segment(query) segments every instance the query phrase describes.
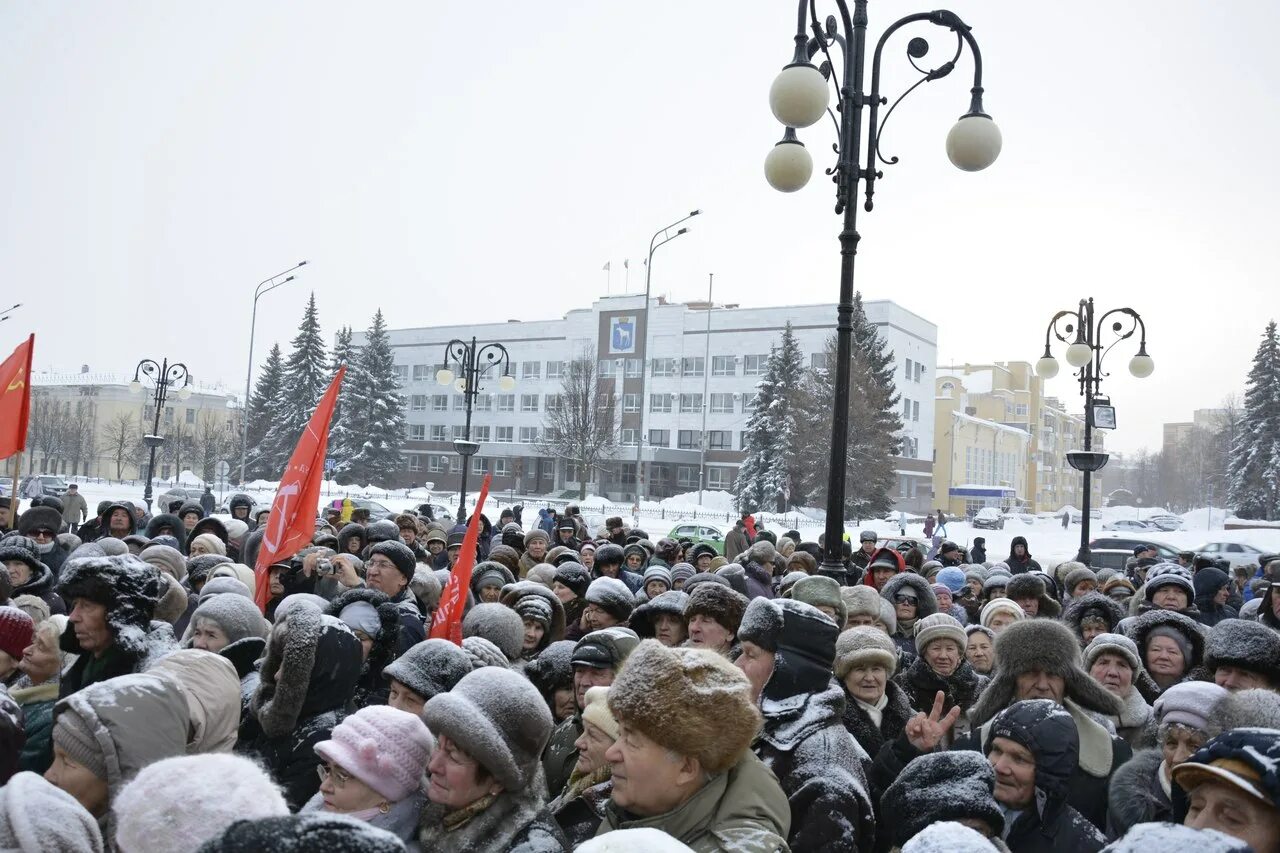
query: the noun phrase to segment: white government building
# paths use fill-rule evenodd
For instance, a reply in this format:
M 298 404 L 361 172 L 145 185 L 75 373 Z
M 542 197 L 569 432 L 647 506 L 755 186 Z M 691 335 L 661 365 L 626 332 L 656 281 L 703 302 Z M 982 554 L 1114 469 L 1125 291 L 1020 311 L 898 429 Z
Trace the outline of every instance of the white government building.
M 588 478 L 593 492 L 617 500 L 632 500 L 636 490 L 635 458 L 640 435 L 644 498 L 657 499 L 703 488 L 731 490 L 743 457 L 742 441 L 757 385 L 771 347 L 778 343 L 785 323 L 790 320 L 807 363 L 821 365 L 836 320 L 835 304 L 743 308 L 651 299 L 646 337 L 643 295 L 601 297 L 588 308 L 571 310 L 562 319 L 400 329 L 389 333 L 407 407 L 406 463 L 398 484 L 433 482 L 438 489 L 458 488 L 463 461 L 451 444 L 464 435 L 463 395 L 436 382 L 450 339 L 503 344 L 509 353 L 515 388 L 502 394 L 495 375 L 483 384 L 473 412 L 472 437 L 481 447 L 471 461 L 470 487 L 478 486 L 478 474 L 492 472 L 494 490 L 530 494 L 576 492 L 579 474 L 573 465 L 538 452 L 548 398 L 559 395 L 564 364 L 594 350 L 603 376 L 618 382 L 621 448 L 617 458 Z M 904 426 L 902 455 L 895 462 L 900 477 L 896 508 L 913 512 L 932 509 L 934 378 L 937 326 L 888 300 L 864 301 L 865 311 L 895 354 Z

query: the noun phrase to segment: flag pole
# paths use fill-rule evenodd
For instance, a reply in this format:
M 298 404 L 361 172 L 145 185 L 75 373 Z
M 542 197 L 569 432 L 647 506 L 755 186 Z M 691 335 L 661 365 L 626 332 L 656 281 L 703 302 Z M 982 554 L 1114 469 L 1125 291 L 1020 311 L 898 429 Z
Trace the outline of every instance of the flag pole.
M 20 449 L 14 455 L 14 465 L 11 494 L 10 518 L 13 528 L 16 529 L 16 519 L 18 514 L 20 498 L 18 486 L 20 478 L 23 451 Z

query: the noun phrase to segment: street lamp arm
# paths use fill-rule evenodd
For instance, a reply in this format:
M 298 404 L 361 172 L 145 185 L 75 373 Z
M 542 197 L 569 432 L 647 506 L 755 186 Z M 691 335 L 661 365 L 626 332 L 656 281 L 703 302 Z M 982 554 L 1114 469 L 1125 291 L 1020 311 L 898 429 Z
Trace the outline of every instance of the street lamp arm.
M 292 273 L 301 267 L 307 265 L 308 261 L 304 260 L 283 271 L 265 279 L 258 284 L 255 289 L 255 300 L 264 293 L 286 282 L 281 282 L 274 284 L 270 284 L 283 276 L 289 275 L 288 281 L 293 279 Z M 264 285 L 272 285 L 264 290 Z
M 662 242 L 668 242 L 672 238 L 666 236 L 669 231 L 676 226 L 696 216 L 701 214 L 701 210 L 697 209 L 692 211 L 686 216 L 667 226 L 656 231 L 652 237 L 650 242 L 649 255 L 651 256 L 656 247 L 655 244 L 660 237 L 667 237 Z
M 1094 339 L 1095 347 L 1098 351 L 1096 369 L 1098 379 L 1110 375 L 1102 371 L 1102 362 L 1106 355 L 1119 343 L 1132 337 L 1136 331 L 1141 330 L 1140 345 L 1140 352 L 1145 354 L 1146 338 L 1145 323 L 1137 312 L 1132 309 L 1125 307 L 1110 310 L 1103 315 L 1098 322 Z M 1127 330 L 1124 321 L 1118 319 L 1112 323 L 1110 329 L 1115 338 L 1103 351 L 1101 347 L 1101 340 L 1107 317 L 1117 314 L 1129 317 Z
M 177 384 L 180 382 L 184 385 L 190 384 L 190 373 L 184 363 L 176 363 L 169 366 L 165 379 L 166 384 L 171 385 Z
M 1082 324 L 1081 316 L 1078 311 L 1063 310 L 1056 313 L 1051 320 L 1046 328 L 1045 339 L 1046 355 L 1049 352 L 1051 334 L 1063 343 L 1069 343 L 1067 336 L 1073 335 Z M 1057 328 L 1059 321 L 1068 317 L 1072 318 L 1072 323 L 1065 326 L 1065 334 Z
M 142 376 L 150 377 L 158 381 L 163 369 L 161 365 L 152 359 L 148 358 L 140 361 L 135 370 L 134 381 L 140 381 Z
M 475 361 L 477 365 L 478 373 L 485 373 L 491 368 L 505 364 L 510 368 L 510 358 L 505 346 L 500 343 L 490 343 L 479 349 L 475 356 Z

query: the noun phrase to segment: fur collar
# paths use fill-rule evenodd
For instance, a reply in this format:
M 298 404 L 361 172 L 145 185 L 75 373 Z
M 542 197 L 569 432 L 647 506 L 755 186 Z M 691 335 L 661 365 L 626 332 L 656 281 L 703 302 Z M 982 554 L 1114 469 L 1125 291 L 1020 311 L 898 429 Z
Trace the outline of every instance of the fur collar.
M 1108 799 L 1112 822 L 1119 833 L 1136 824 L 1169 818 L 1170 803 L 1164 796 L 1156 775 L 1163 761 L 1160 749 L 1137 750 L 1131 760 L 1120 766 L 1112 777 Z
M 455 830 L 450 831 L 445 828 L 443 820 L 448 810 L 442 806 L 428 802 L 422 813 L 418 838 L 422 851 L 448 850 L 454 853 L 487 853 L 510 850 L 514 840 L 534 821 L 540 817 L 544 807 L 542 792 L 547 788 L 540 768 L 525 789 L 519 792 L 502 792 L 489 807 Z
M 1086 773 L 1097 778 L 1105 779 L 1112 774 L 1114 757 L 1111 733 L 1100 723 L 1093 719 L 1084 709 L 1069 698 L 1065 698 L 1063 704 L 1075 721 L 1079 738 L 1079 751 L 1078 766 Z
M 790 751 L 815 731 L 830 725 L 839 725 L 845 704 L 844 690 L 834 682 L 829 682 L 827 688 L 819 693 L 803 694 L 781 702 L 766 699 L 762 704 L 764 723 L 760 738 L 781 751 Z M 794 702 L 797 698 L 803 701 Z
M 323 622 L 320 612 L 305 605 L 291 610 L 283 622 L 275 627 L 270 638 L 265 659 L 260 671 L 260 682 L 252 701 L 252 710 L 267 737 L 280 737 L 288 734 L 295 729 L 307 693 Z

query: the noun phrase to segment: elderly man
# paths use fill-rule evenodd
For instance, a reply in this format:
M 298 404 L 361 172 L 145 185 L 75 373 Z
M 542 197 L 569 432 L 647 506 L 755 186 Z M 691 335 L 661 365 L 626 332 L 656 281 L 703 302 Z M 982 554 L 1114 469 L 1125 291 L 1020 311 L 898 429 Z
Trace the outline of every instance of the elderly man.
M 1173 769 L 1172 776 L 1175 787 L 1175 811 L 1184 816 L 1183 824 L 1199 829 L 1214 829 L 1245 841 L 1255 853 L 1280 853 L 1280 781 L 1275 770 L 1280 764 L 1280 730 L 1258 728 L 1242 728 L 1225 732 L 1212 740 L 1190 758 Z
M 1253 622 L 1236 619 L 1219 621 L 1209 632 L 1205 644 L 1204 666 L 1216 684 L 1232 692 L 1256 688 L 1268 689 L 1280 692 L 1280 633 L 1259 622 Z
M 721 656 L 701 649 L 664 647 L 655 640 L 642 641 L 609 691 L 608 704 L 618 725 L 619 737 L 604 755 L 613 768 L 613 792 L 597 835 L 621 829 L 646 828 L 662 831 L 695 850 L 725 850 L 770 853 L 786 850 L 791 821 L 787 798 L 770 770 L 749 750 L 762 722 L 747 677 Z

